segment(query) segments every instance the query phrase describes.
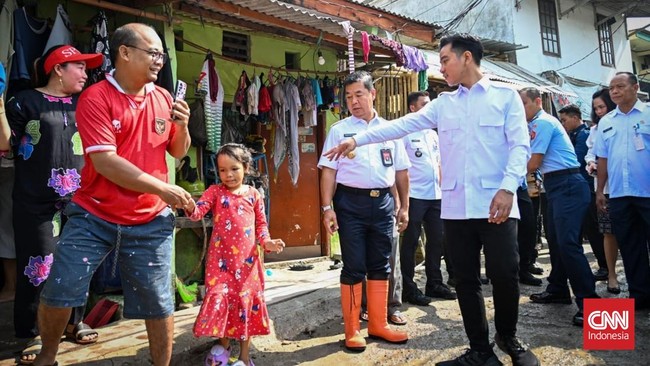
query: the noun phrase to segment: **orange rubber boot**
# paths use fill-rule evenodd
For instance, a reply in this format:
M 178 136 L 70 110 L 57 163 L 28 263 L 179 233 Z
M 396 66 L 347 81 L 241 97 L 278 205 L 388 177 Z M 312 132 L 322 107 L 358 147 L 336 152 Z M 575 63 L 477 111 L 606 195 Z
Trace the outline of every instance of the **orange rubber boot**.
M 392 330 L 388 325 L 387 318 L 387 305 L 389 284 L 388 280 L 367 280 L 367 303 L 369 320 L 368 321 L 368 335 L 372 338 L 382 339 L 390 343 L 402 344 L 408 342 L 408 334 L 405 332 Z
M 358 283 L 353 285 L 349 285 L 341 283 L 340 285 L 341 291 L 341 303 L 345 329 L 345 345 L 348 350 L 359 352 L 365 351 L 366 346 L 366 342 L 360 333 L 360 323 L 359 318 L 361 309 L 362 289 L 362 284 Z

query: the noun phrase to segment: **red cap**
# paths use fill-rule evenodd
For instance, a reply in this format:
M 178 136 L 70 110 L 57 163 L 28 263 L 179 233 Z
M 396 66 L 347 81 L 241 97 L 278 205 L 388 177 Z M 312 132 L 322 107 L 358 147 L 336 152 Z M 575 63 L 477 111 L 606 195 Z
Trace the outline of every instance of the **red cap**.
M 45 74 L 49 74 L 51 72 L 55 65 L 70 62 L 86 61 L 86 69 L 92 69 L 101 66 L 103 62 L 103 55 L 98 53 L 92 54 L 81 54 L 74 46 L 66 45 L 58 48 L 52 52 L 50 54 L 44 62 L 44 68 Z

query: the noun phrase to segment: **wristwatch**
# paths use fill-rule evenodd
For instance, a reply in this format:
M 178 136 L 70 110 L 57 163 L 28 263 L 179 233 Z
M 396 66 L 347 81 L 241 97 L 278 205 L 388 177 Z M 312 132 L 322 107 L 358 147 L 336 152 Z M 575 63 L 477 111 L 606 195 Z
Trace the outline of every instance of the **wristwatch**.
M 321 206 L 321 212 L 323 213 L 327 211 L 332 209 L 332 206 L 330 205 L 324 205 L 326 206 Z

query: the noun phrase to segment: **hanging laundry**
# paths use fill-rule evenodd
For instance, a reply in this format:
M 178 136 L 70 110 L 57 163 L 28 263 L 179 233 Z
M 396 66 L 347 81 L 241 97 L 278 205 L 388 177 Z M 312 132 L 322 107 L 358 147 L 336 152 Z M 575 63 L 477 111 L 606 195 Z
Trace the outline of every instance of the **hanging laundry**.
M 103 10 L 100 10 L 96 16 L 91 21 L 93 28 L 91 34 L 90 51 L 96 53 L 100 53 L 104 55 L 103 65 L 97 68 L 88 71 L 89 77 L 89 83 L 92 84 L 104 79 L 104 74 L 111 71 L 113 67 L 110 57 L 109 40 L 107 26 L 107 18 Z
M 205 61 L 201 72 L 198 79 L 199 84 L 198 89 L 204 93 L 204 103 L 206 131 L 208 140 L 206 148 L 209 151 L 216 152 L 221 144 L 221 135 L 223 111 L 223 105 L 224 93 L 218 72 L 215 68 L 215 63 L 211 54 L 208 54 Z
M 309 79 L 311 80 L 312 88 L 314 92 L 314 96 L 316 104 L 317 107 L 323 104 L 324 104 L 321 91 L 321 87 L 318 79 Z
M 286 156 L 287 144 L 286 112 L 288 111 L 288 106 L 286 102 L 284 85 L 281 82 L 276 85 L 272 85 L 272 116 L 275 122 L 274 137 L 273 159 L 274 163 L 275 178 L 277 178 L 277 173 Z M 269 79 L 271 83 L 273 83 L 271 75 Z
M 406 57 L 404 53 L 402 44 L 398 42 L 380 37 L 375 35 L 370 35 L 369 38 L 374 41 L 376 41 L 389 48 L 393 51 L 396 61 L 397 66 L 402 66 L 406 64 Z
M 316 81 L 312 79 L 305 82 L 300 90 L 300 93 L 304 102 L 302 104 L 303 119 L 303 123 L 305 127 L 312 127 L 317 125 L 317 106 L 315 98 L 313 86 L 311 80 Z
M 257 116 L 258 114 L 259 92 L 261 85 L 260 78 L 255 74 L 251 83 L 247 90 L 247 98 L 248 102 L 247 109 L 247 114 Z
M 232 110 L 239 110 L 242 115 L 248 115 L 247 100 L 247 90 L 251 83 L 249 79 L 245 70 L 243 70 L 239 79 L 238 83 L 238 87 L 235 93 L 234 98 L 234 102 L 232 105 Z
M 341 23 L 341 24 L 347 36 L 348 46 L 348 54 L 349 72 L 354 74 L 355 70 L 354 52 L 353 41 L 353 37 L 355 29 L 351 25 L 350 21 L 345 21 Z
M 61 45 L 71 45 L 73 41 L 72 32 L 72 27 L 68 16 L 62 4 L 57 4 L 57 14 L 49 37 L 43 52 L 44 53 L 50 48 L 54 46 Z
M 0 62 L 4 65 L 6 73 L 6 81 L 10 80 L 10 74 L 12 67 L 11 63 L 14 52 L 14 18 L 13 16 L 14 12 L 18 7 L 16 0 L 4 0 L 4 4 L 0 9 Z
M 28 14 L 24 6 L 14 11 L 13 15 L 14 19 L 14 47 L 15 51 L 12 62 L 10 76 L 10 86 L 7 97 L 21 90 L 28 89 L 31 87 L 30 71 L 35 60 L 43 54 L 50 32 L 47 25 L 47 21 L 35 18 Z
M 258 112 L 259 114 L 258 121 L 263 124 L 268 124 L 270 119 L 270 114 L 272 103 L 269 91 L 269 88 L 265 84 L 263 80 L 263 72 L 260 76 L 260 80 L 261 84 L 258 97 Z
M 406 60 L 405 67 L 412 70 L 417 71 L 422 71 L 427 70 L 429 66 L 426 61 L 423 53 L 418 49 L 414 47 L 406 45 L 402 45 L 403 50 Z
M 363 58 L 365 63 L 368 63 L 370 50 L 370 42 L 368 33 L 362 30 L 361 35 L 363 51 Z
M 418 89 L 419 91 L 423 91 L 427 90 L 429 85 L 428 83 L 428 79 L 427 72 L 424 70 L 418 72 Z
M 301 108 L 299 92 L 297 87 L 294 83 L 288 82 L 285 85 L 285 92 L 289 114 L 287 139 L 289 148 L 287 153 L 289 160 L 288 168 L 291 179 L 294 186 L 297 185 L 300 171 L 299 158 L 298 124 L 299 116 L 299 112 Z

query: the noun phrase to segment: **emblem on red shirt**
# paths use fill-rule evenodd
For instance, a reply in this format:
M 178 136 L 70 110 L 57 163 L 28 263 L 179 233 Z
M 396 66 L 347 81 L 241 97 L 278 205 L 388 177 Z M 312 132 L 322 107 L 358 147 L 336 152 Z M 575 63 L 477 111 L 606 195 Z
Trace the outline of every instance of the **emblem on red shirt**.
M 161 118 L 155 118 L 155 131 L 158 135 L 162 135 L 165 131 L 166 126 L 166 122 L 165 119 Z

